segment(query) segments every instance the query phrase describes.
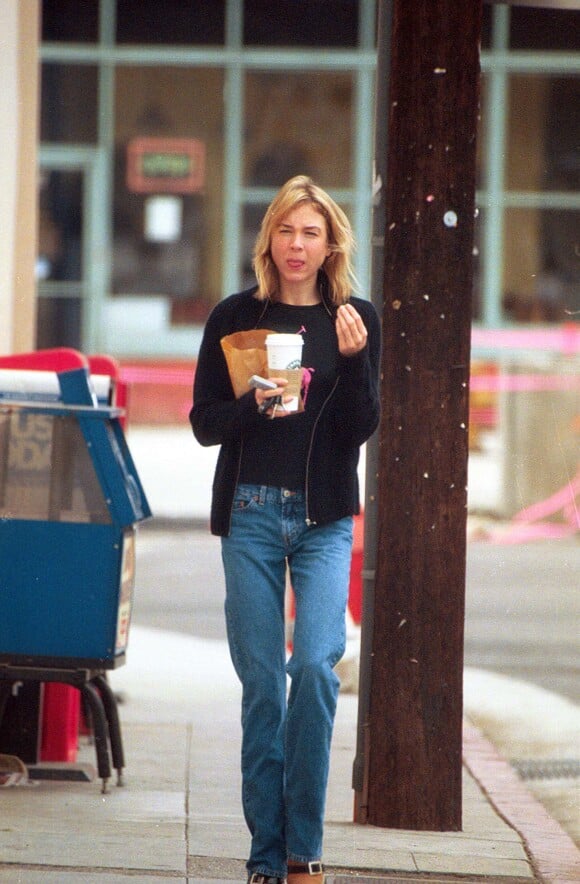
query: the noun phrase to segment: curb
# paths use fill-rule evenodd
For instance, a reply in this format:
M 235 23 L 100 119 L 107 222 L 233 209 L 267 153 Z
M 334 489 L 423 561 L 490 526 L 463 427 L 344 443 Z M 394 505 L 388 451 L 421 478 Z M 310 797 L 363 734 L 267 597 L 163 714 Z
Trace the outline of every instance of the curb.
M 509 764 L 479 730 L 464 720 L 463 745 L 464 764 L 500 817 L 517 832 L 522 840 L 532 868 L 538 880 L 546 884 L 569 884 L 580 881 L 580 851 L 569 836 L 528 790 Z

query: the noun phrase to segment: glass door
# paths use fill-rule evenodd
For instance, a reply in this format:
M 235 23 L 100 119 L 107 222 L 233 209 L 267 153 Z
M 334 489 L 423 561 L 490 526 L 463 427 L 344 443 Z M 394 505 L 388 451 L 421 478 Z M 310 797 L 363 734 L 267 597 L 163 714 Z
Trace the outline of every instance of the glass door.
M 82 306 L 85 295 L 83 257 L 84 211 L 84 170 L 43 169 L 40 176 L 38 210 L 38 250 L 36 264 L 37 292 L 37 318 L 36 345 L 38 349 L 65 346 L 82 349 Z
M 97 241 L 99 226 L 97 222 L 98 205 L 95 196 L 98 151 L 88 148 L 41 148 L 39 177 L 37 254 L 36 263 L 37 297 L 37 315 L 36 348 L 41 349 L 66 346 L 88 352 L 98 348 L 98 322 L 102 298 L 98 296 L 101 286 L 98 277 L 100 266 L 97 256 L 102 252 Z

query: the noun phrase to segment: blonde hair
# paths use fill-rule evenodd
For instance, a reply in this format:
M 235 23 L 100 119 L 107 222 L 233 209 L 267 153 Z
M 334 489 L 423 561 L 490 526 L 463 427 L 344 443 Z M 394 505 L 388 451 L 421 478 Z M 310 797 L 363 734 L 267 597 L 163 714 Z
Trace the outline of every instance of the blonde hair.
M 279 288 L 279 278 L 278 271 L 272 259 L 270 249 L 273 231 L 286 215 L 301 204 L 308 203 L 325 218 L 330 253 L 324 263 L 322 268 L 328 280 L 330 300 L 337 306 L 348 301 L 356 282 L 351 262 L 351 258 L 355 245 L 350 223 L 345 213 L 324 190 L 319 187 L 307 176 L 299 175 L 286 182 L 273 200 L 264 216 L 254 249 L 253 267 L 258 283 L 256 297 L 260 300 L 275 298 Z

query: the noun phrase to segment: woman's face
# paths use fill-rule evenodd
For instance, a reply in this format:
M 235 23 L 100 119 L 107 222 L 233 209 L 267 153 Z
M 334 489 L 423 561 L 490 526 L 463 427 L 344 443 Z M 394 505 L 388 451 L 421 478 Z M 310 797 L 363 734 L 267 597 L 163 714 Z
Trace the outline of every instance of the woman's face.
M 312 203 L 302 203 L 285 215 L 273 229 L 270 248 L 271 256 L 279 274 L 281 291 L 296 289 L 303 291 L 311 287 L 315 290 L 318 271 L 330 253 L 326 220 Z

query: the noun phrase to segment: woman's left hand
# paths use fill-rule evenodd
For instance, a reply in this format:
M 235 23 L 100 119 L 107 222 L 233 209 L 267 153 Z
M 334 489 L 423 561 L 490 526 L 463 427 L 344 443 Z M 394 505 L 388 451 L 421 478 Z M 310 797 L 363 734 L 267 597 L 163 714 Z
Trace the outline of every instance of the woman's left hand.
M 365 326 L 359 314 L 353 306 L 347 303 L 338 307 L 336 322 L 336 330 L 338 341 L 339 351 L 342 356 L 352 356 L 361 351 L 366 346 L 368 334 Z

